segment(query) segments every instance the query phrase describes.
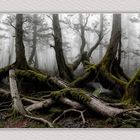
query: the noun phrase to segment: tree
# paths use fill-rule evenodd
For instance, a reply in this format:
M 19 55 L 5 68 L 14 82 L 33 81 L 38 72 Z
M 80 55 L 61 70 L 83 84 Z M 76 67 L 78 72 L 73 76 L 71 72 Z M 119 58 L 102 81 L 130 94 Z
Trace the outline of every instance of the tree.
M 54 42 L 55 44 L 53 48 L 54 48 L 56 56 L 57 63 L 59 72 L 59 76 L 64 79 L 69 81 L 73 80 L 74 77 L 73 74 L 70 69 L 67 65 L 65 61 L 65 60 L 62 47 L 62 40 L 61 27 L 60 27 L 58 14 L 53 14 L 53 22 L 54 38 Z
M 89 21 L 90 14 L 88 14 L 85 16 L 82 14 L 78 14 L 79 18 L 79 23 L 77 24 L 72 24 L 70 20 L 66 18 L 66 21 L 61 21 L 62 23 L 67 24 L 69 28 L 73 29 L 74 31 L 78 32 L 79 35 L 81 39 L 81 43 L 80 50 L 79 58 L 73 62 L 74 63 L 70 65 L 70 66 L 73 71 L 76 70 L 80 63 L 82 62 L 83 66 L 85 66 L 85 61 L 90 61 L 90 56 L 91 58 L 92 53 L 99 45 L 101 41 L 106 33 L 106 28 L 104 31 L 103 28 L 103 16 L 101 13 L 100 20 L 101 18 L 100 22 L 101 20 L 100 26 L 100 30 L 96 30 L 97 24 L 95 24 L 94 28 L 89 27 L 87 24 L 88 24 L 88 19 Z M 94 45 L 87 51 L 85 51 L 85 49 L 87 42 L 85 36 L 86 31 L 92 32 L 97 34 L 98 38 L 95 44 L 96 45 Z
M 15 44 L 16 50 L 16 67 L 20 69 L 27 69 L 28 67 L 28 66 L 25 55 L 25 50 L 23 42 L 23 27 L 22 29 L 23 23 L 23 15 L 21 14 L 17 14 L 16 17 L 16 33 L 15 31 L 16 35 L 16 46 Z
M 32 20 L 33 26 L 33 37 L 32 41 L 33 43 L 32 47 L 32 51 L 28 61 L 29 65 L 31 65 L 33 61 L 34 56 L 35 58 L 34 64 L 37 69 L 38 67 L 38 60 L 36 51 L 37 45 L 37 29 L 38 21 L 37 16 L 35 13 L 33 16 L 33 22 Z
M 121 38 L 121 15 L 119 14 L 113 14 L 113 20 L 112 31 L 109 46 L 108 44 L 108 48 L 106 52 L 106 53 L 100 63 L 97 65 L 98 69 L 100 69 L 101 72 L 102 70 L 101 74 L 104 70 L 105 71 L 108 73 L 112 73 L 112 74 L 117 71 L 114 70 L 114 65 L 116 69 L 117 65 L 116 67 L 117 60 L 116 56 L 117 54 L 118 48 Z M 82 80 L 87 79 L 89 78 L 86 77 Z M 95 67 L 94 71 L 96 69 Z M 89 74 L 90 76 L 90 73 Z
M 100 43 L 99 52 L 99 59 L 102 58 L 103 54 L 103 44 Z M 100 17 L 100 30 L 104 30 L 103 29 L 103 24 L 104 26 L 103 19 L 103 14 L 101 14 Z M 100 31 L 102 32 L 104 31 Z
M 121 34 L 121 14 L 113 14 L 113 21 L 112 32 L 109 45 L 106 53 L 101 62 L 97 65 L 85 62 L 86 66 L 86 70 L 84 75 L 70 83 L 69 82 L 56 77 L 52 77 L 47 74 L 28 66 L 25 55 L 23 40 L 23 14 L 16 14 L 16 25 L 15 29 L 16 33 L 16 62 L 4 68 L 0 69 L 0 81 L 9 73 L 10 83 L 10 92 L 1 91 L 4 97 L 12 97 L 12 102 L 14 109 L 18 113 L 23 116 L 34 120 L 39 121 L 52 128 L 54 123 L 63 115 L 68 112 L 72 111 L 80 113 L 83 123 L 85 123 L 85 119 L 83 114 L 85 110 L 89 109 L 94 112 L 96 112 L 103 116 L 108 117 L 127 117 L 131 115 L 135 115 L 139 116 L 139 108 L 125 109 L 119 108 L 114 105 L 114 107 L 108 103 L 104 102 L 98 97 L 86 90 L 85 85 L 84 88 L 81 86 L 93 81 L 93 82 L 97 81 L 101 83 L 105 87 L 109 89 L 113 89 L 121 91 L 124 93 L 123 100 L 122 102 L 128 104 L 135 104 L 137 99 L 135 95 L 139 93 L 140 88 L 140 70 L 132 77 L 130 81 L 120 78 L 123 76 L 120 70 L 121 68 L 119 64 L 117 56 L 118 48 L 120 44 Z M 58 104 L 62 103 L 71 108 L 72 109 L 67 109 L 51 123 L 45 119 L 38 117 L 31 116 L 31 111 L 33 116 L 34 115 L 33 111 L 50 107 L 56 103 Z M 25 82 L 32 82 L 36 86 L 44 87 L 48 90 L 44 92 L 45 96 L 39 97 L 44 93 L 42 92 L 36 94 L 39 99 L 28 97 L 22 95 L 22 99 L 19 95 L 16 79 L 21 80 Z M 61 66 L 67 66 L 63 55 L 62 44 L 62 38 L 58 15 L 54 13 L 53 18 L 53 22 L 54 38 L 55 44 L 54 48 L 56 52 L 56 59 L 60 54 L 59 63 L 65 62 Z M 64 77 L 68 75 L 62 75 L 64 79 L 69 80 L 70 77 Z M 114 67 L 119 67 L 120 69 L 117 70 L 117 74 L 114 70 Z M 18 54 L 20 50 L 23 51 L 21 56 Z M 11 98 L 6 99 L 11 101 Z M 24 103 L 21 101 L 27 101 Z

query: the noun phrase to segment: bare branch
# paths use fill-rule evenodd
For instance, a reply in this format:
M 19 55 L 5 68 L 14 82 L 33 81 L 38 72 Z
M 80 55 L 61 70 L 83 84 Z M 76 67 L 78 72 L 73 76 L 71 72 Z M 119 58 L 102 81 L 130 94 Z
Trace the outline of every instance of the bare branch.
M 49 15 L 45 15 L 52 21 L 53 21 L 53 18 Z
M 79 55 L 79 58 L 74 61 L 73 64 L 69 64 L 69 65 L 73 71 L 77 69 L 77 68 L 81 62 L 82 58 L 82 55 Z
M 91 57 L 92 52 L 97 48 L 103 38 L 103 35 L 99 37 L 95 45 L 92 47 L 91 48 L 88 53 L 88 57 Z
M 10 23 L 10 27 L 11 26 L 15 29 L 17 28 L 10 22 L 9 25 Z
M 88 14 L 88 15 L 85 19 L 85 24 L 83 25 L 84 27 L 85 28 L 88 22 L 88 21 L 90 14 Z

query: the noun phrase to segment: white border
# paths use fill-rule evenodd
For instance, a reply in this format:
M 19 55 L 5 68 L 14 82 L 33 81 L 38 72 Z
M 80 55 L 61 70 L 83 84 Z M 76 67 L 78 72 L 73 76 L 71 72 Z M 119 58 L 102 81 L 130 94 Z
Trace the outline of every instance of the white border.
M 0 0 L 0 12 L 3 13 L 11 13 L 16 12 L 20 13 L 37 12 L 56 12 L 54 13 L 61 12 L 126 12 L 140 12 L 140 0 Z M 8 129 L 0 129 L 0 139 L 3 140 L 140 140 L 140 134 L 139 129 L 86 129 L 23 129 L 19 128 L 15 129 L 10 129 L 6 128 Z
M 58 129 L 34 129 L 24 129 L 20 128 L 16 129 L 10 129 L 6 128 L 4 129 L 0 129 L 0 139 L 3 140 L 140 140 L 140 134 L 139 129 L 130 129 L 132 128 L 126 129 L 114 129 L 116 128 L 110 129 L 105 129 L 101 128 L 95 129 Z
M 92 12 L 127 12 L 140 12 L 140 1 L 138 0 L 0 0 L 0 12 Z

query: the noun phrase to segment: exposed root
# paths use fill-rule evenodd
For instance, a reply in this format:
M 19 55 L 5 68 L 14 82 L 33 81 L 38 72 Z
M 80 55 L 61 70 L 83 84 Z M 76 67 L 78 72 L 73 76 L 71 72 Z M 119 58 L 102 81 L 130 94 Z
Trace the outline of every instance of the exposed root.
M 60 115 L 55 119 L 54 118 L 53 124 L 57 122 L 62 116 L 69 112 L 75 112 L 80 113 L 81 118 L 82 118 L 83 123 L 84 125 L 86 121 L 85 120 L 84 113 L 86 110 L 81 111 L 76 109 L 68 109 L 66 110 Z
M 15 111 L 20 114 L 23 115 L 23 116 L 37 121 L 42 122 L 45 124 L 49 125 L 49 127 L 53 127 L 53 126 L 49 121 L 42 118 L 40 118 L 28 115 L 28 113 L 29 111 L 24 109 L 24 107 L 22 103 L 18 92 L 17 85 L 15 78 L 15 72 L 14 70 L 10 70 L 9 72 L 10 82 L 11 96 L 13 101 L 13 105 L 14 111 Z
M 26 110 L 30 112 L 34 110 L 37 110 L 42 108 L 46 108 L 51 106 L 56 102 L 54 100 L 50 99 L 46 99 L 46 100 L 39 102 L 33 104 L 27 107 Z
M 44 123 L 44 124 L 49 126 L 50 128 L 54 128 L 53 127 L 52 123 L 45 119 L 44 118 L 36 117 L 28 115 L 24 115 L 24 116 L 33 120 L 38 121 Z
M 123 109 L 128 108 L 126 107 L 128 106 L 123 103 L 106 103 L 106 105 L 113 107 L 122 108 Z
M 61 97 L 59 100 L 60 102 L 71 107 L 72 108 L 76 109 L 81 110 L 85 108 L 85 106 L 77 102 L 65 97 Z
M 37 101 L 23 97 L 22 99 L 21 97 L 22 101 L 23 101 L 27 102 L 31 104 L 35 104 L 39 102 L 40 101 Z

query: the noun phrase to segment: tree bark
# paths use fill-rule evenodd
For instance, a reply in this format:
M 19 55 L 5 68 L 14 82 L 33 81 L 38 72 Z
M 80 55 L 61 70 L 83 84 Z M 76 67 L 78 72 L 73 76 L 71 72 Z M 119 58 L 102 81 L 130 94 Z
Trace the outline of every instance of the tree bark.
M 69 67 L 67 65 L 65 61 L 65 60 L 62 47 L 62 38 L 61 27 L 60 27 L 58 14 L 53 14 L 53 24 L 54 36 L 54 40 L 55 44 L 54 48 L 56 56 L 57 63 L 59 72 L 59 75 L 61 78 L 66 80 L 69 81 L 73 80 L 74 78 L 73 74 Z
M 140 68 L 136 73 L 127 84 L 126 86 L 125 93 L 122 99 L 122 102 L 128 104 L 137 104 L 139 100 L 140 96 L 139 97 L 140 89 Z
M 88 53 L 88 57 L 91 57 L 92 53 L 99 45 L 102 40 L 104 35 L 103 34 L 103 25 L 104 27 L 103 22 L 103 14 L 100 14 L 100 32 L 98 36 L 98 39 L 94 46 L 91 47 Z
M 104 69 L 105 69 L 110 72 L 111 72 L 111 70 L 113 66 L 113 64 L 115 60 L 118 48 L 121 38 L 121 14 L 113 14 L 113 20 L 112 31 L 109 45 L 105 55 L 100 63 Z
M 59 91 L 52 92 L 52 96 L 55 100 L 59 99 L 58 100 L 64 97 L 64 96 L 66 97 L 70 97 L 78 102 L 79 102 L 84 105 L 88 108 L 92 110 L 94 112 L 96 112 L 102 115 L 103 116 L 110 117 L 114 117 L 119 114 L 125 111 L 122 109 L 120 109 L 106 105 L 104 102 L 93 96 L 88 96 L 91 94 L 86 91 L 81 89 L 75 88 L 70 88 L 68 87 Z M 75 109 L 79 109 L 79 105 L 76 105 L 77 108 Z
M 16 36 L 16 45 L 15 43 L 16 51 L 16 67 L 22 69 L 27 69 L 28 67 L 28 66 L 25 55 L 25 50 L 23 42 L 23 26 L 22 28 L 23 24 L 23 15 L 21 14 L 16 14 L 16 32 L 15 30 Z
M 119 88 L 119 92 L 123 92 L 125 89 L 126 82 L 120 80 L 118 74 L 123 75 L 123 71 L 119 64 L 118 63 L 116 57 L 118 49 L 119 44 L 121 40 L 121 15 L 119 14 L 114 14 L 113 17 L 113 21 L 111 37 L 109 45 L 107 51 L 105 55 L 101 61 L 98 65 L 93 65 L 89 64 L 88 63 L 87 68 L 88 66 L 86 74 L 81 77 L 73 82 L 72 81 L 72 85 L 76 85 L 81 86 L 81 84 L 83 85 L 86 83 L 91 81 L 92 80 L 97 81 L 102 83 L 105 88 L 108 88 L 108 86 L 111 88 L 113 88 L 115 84 L 118 90 Z
M 33 40 L 32 51 L 28 61 L 28 62 L 30 66 L 33 62 L 33 58 L 36 58 L 34 60 L 34 64 L 37 69 L 38 64 L 37 55 L 36 56 L 37 51 L 36 53 L 37 41 L 37 26 L 36 19 L 37 21 L 37 16 L 38 15 L 34 14 L 33 19 Z
M 10 87 L 11 93 L 10 91 L 13 102 L 13 108 L 16 112 L 21 114 L 24 115 L 26 114 L 26 112 L 22 103 L 20 99 L 20 97 L 18 91 L 17 84 L 15 78 L 16 78 L 15 71 L 14 70 L 10 70 L 9 73 Z

